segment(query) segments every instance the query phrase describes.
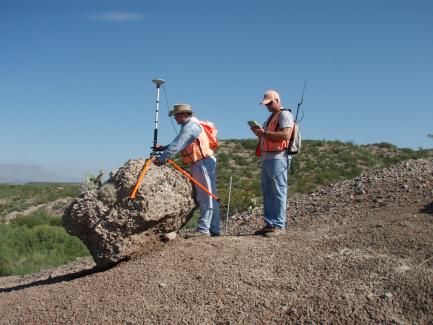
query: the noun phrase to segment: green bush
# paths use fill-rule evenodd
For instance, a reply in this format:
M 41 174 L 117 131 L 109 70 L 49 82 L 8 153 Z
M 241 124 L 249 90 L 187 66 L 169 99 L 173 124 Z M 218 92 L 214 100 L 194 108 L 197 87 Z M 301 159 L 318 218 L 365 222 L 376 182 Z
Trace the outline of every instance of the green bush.
M 391 149 L 395 149 L 396 147 L 396 146 L 387 142 L 381 142 L 376 145 L 381 148 Z
M 11 225 L 14 226 L 21 227 L 32 228 L 39 225 L 43 225 L 47 224 L 52 226 L 56 226 L 60 227 L 61 226 L 59 217 L 51 216 L 42 210 L 38 210 L 36 211 L 30 215 L 26 216 L 19 216 L 11 221 Z
M 53 267 L 67 263 L 81 256 L 88 256 L 89 252 L 82 242 L 78 238 L 68 235 L 64 229 L 59 226 L 60 222 L 58 217 L 50 216 L 41 211 L 38 211 L 33 214 L 15 219 L 9 224 L 0 224 L 0 276 L 13 275 L 19 275 L 37 272 L 44 268 Z
M 244 140 L 240 140 L 240 145 L 245 149 L 254 153 L 257 146 L 258 141 L 255 139 L 248 139 Z

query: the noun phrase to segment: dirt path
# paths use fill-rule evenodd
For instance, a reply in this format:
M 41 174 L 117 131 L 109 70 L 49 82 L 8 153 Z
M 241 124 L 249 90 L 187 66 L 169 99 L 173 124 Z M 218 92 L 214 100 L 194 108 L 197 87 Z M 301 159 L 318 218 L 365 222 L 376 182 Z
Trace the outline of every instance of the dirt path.
M 325 190 L 292 199 L 289 203 L 293 206 L 304 206 L 291 216 L 287 234 L 278 238 L 265 238 L 250 235 L 261 223 L 260 210 L 235 217 L 231 225 L 232 236 L 188 240 L 180 238 L 102 272 L 76 271 L 55 274 L 50 278 L 22 282 L 16 278 L 0 283 L 0 314 L 3 322 L 17 323 L 178 324 L 259 324 L 310 323 L 358 323 L 433 324 L 433 162 L 429 161 L 425 165 L 408 167 L 403 165 L 399 169 L 336 185 Z M 364 183 L 365 193 L 356 196 L 346 191 L 357 186 L 360 182 Z

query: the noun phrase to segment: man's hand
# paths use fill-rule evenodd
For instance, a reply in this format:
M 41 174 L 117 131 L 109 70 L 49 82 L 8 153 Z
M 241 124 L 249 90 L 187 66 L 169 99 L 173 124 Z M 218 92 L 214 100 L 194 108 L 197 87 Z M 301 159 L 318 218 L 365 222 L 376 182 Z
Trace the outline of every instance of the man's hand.
M 166 147 L 167 146 L 159 145 L 161 144 L 156 144 L 154 148 L 152 146 L 152 150 L 153 149 L 156 151 L 164 151 Z
M 262 137 L 265 132 L 265 131 L 262 127 L 258 126 L 253 126 L 250 128 L 254 134 L 260 138 L 261 137 Z
M 151 163 L 152 162 L 157 166 L 161 166 L 165 164 L 159 161 L 157 156 L 153 156 L 149 159 L 151 159 Z

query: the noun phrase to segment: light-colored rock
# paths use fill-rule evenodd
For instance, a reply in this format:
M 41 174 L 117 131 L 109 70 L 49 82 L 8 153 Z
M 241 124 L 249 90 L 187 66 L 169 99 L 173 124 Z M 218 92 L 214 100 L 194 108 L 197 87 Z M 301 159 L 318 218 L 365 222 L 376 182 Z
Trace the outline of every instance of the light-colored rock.
M 176 239 L 177 235 L 177 234 L 174 230 L 173 232 L 167 233 L 163 235 L 164 239 L 164 240 L 168 241 L 172 241 L 172 240 Z
M 129 197 L 145 161 L 141 160 L 130 160 L 113 175 L 100 189 L 91 189 L 86 191 L 73 201 L 65 211 L 62 220 L 62 224 L 69 234 L 79 237 L 86 245 L 98 266 L 108 266 L 146 249 L 146 245 L 157 236 L 177 231 L 191 218 L 196 207 L 192 185 L 182 174 L 167 166 L 157 167 L 151 163 L 138 190 L 135 200 L 130 202 Z

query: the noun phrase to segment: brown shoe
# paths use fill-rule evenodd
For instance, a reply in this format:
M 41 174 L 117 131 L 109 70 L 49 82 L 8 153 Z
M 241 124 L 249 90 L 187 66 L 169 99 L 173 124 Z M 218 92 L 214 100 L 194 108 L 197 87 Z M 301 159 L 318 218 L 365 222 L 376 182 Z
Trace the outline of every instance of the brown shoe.
M 273 228 L 273 230 L 269 232 L 267 232 L 262 236 L 267 237 L 278 237 L 284 234 L 285 233 L 285 229 L 277 228 Z
M 255 231 L 254 235 L 260 235 L 264 236 L 265 234 L 273 231 L 275 229 L 272 227 L 263 227 L 263 228 L 256 231 Z
M 209 235 L 211 234 L 202 232 L 196 231 L 192 233 L 186 235 L 185 238 L 189 239 L 190 238 L 208 237 L 211 236 Z

